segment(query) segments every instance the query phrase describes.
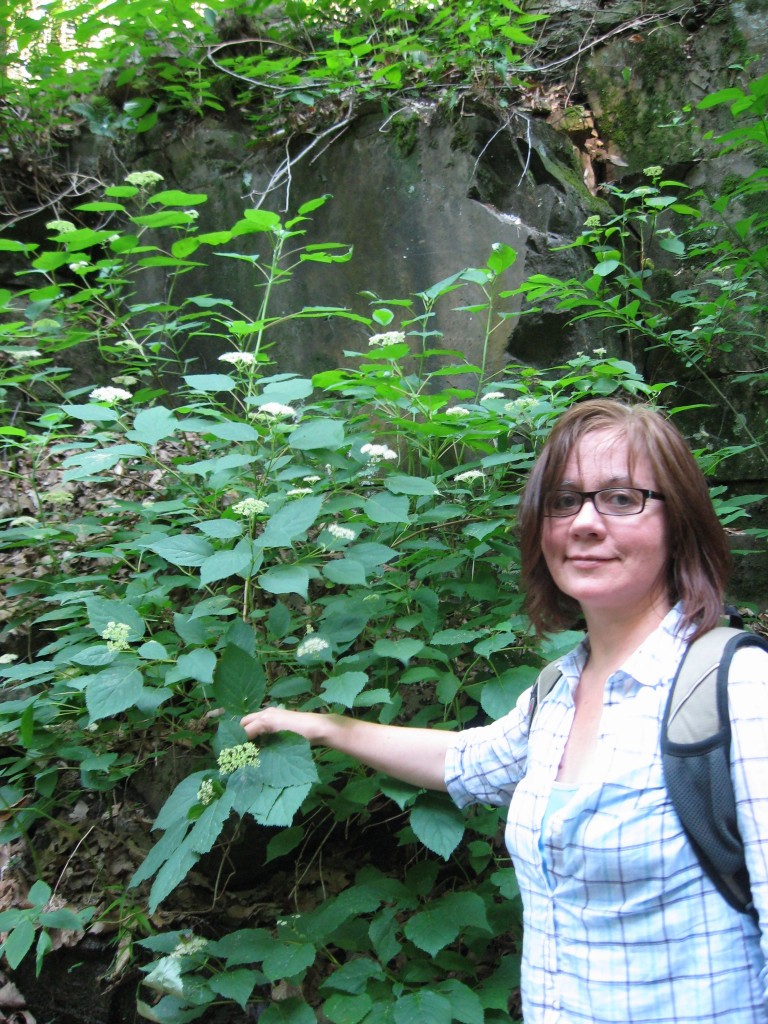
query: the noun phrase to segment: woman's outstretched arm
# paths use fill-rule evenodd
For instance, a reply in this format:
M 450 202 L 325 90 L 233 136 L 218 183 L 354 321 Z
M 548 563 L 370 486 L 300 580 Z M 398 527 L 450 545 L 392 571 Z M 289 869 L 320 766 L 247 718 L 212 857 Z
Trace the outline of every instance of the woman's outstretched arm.
M 240 721 L 250 739 L 283 731 L 298 733 L 314 745 L 324 745 L 354 757 L 362 763 L 416 786 L 445 792 L 444 771 L 446 751 L 451 742 L 452 732 L 435 729 L 415 728 L 379 724 L 334 714 L 292 711 L 277 707 L 269 707 L 246 715 Z

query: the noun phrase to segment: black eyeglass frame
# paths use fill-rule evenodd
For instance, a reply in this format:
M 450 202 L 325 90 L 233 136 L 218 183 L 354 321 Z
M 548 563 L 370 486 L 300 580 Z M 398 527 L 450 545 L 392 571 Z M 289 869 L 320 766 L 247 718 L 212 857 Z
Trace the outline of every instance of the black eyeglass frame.
M 666 501 L 665 495 L 652 490 L 635 487 L 619 487 L 615 486 L 589 491 L 580 491 L 569 488 L 558 489 L 553 495 L 567 494 L 577 496 L 580 500 L 579 505 L 573 509 L 566 512 L 557 512 L 547 511 L 546 501 L 543 515 L 548 518 L 568 518 L 572 517 L 580 512 L 586 500 L 590 500 L 598 513 L 604 515 L 623 517 L 641 514 L 644 510 L 648 499 Z M 630 491 L 641 495 L 642 501 L 640 508 L 629 512 L 606 511 L 598 507 L 594 497 L 598 495 L 614 491 Z

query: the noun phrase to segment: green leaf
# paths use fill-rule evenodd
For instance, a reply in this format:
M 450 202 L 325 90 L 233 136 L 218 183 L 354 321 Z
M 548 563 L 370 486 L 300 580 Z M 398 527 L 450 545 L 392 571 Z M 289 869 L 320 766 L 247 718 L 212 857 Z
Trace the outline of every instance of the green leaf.
M 85 405 L 71 405 L 65 404 L 61 407 L 64 414 L 75 419 L 80 419 L 85 421 L 100 422 L 109 422 L 117 420 L 119 415 L 118 411 L 112 407 L 95 403 Z
M 292 448 L 304 451 L 320 449 L 329 449 L 336 451 L 344 444 L 345 436 L 343 420 L 331 420 L 313 419 L 300 424 L 288 437 L 288 443 Z
M 204 562 L 214 554 L 214 549 L 208 541 L 201 537 L 191 534 L 181 534 L 176 536 L 164 538 L 149 545 L 150 549 L 172 564 L 185 567 L 202 566 Z
M 365 993 L 357 995 L 348 995 L 333 993 L 323 1004 L 323 1015 L 334 1024 L 359 1024 L 372 1008 L 373 1002 L 370 996 Z
M 305 533 L 316 521 L 321 509 L 323 500 L 321 496 L 309 496 L 290 500 L 271 517 L 257 542 L 261 547 L 290 547 L 293 541 Z
M 205 585 L 245 572 L 250 568 L 252 561 L 251 554 L 247 547 L 218 551 L 207 558 L 200 564 L 200 581 Z
M 424 478 L 410 476 L 402 474 L 392 474 L 385 479 L 384 485 L 387 490 L 394 494 L 418 495 L 423 496 L 434 496 L 439 493 L 438 489 L 432 481 Z
M 222 707 L 232 714 L 238 716 L 259 708 L 264 700 L 266 684 L 264 670 L 261 663 L 238 646 L 231 644 L 224 648 L 214 674 L 213 689 L 213 698 Z
M 85 699 L 89 714 L 89 724 L 107 718 L 113 717 L 137 704 L 142 696 L 143 684 L 141 673 L 137 670 L 126 672 L 125 667 L 117 664 L 89 677 L 85 690 Z
M 477 639 L 481 638 L 487 634 L 487 630 L 449 629 L 439 631 L 431 637 L 431 643 L 438 645 L 468 644 Z
M 91 627 L 100 637 L 111 622 L 129 626 L 128 642 L 133 642 L 143 637 L 146 631 L 146 623 L 130 602 L 97 597 L 86 598 L 85 605 Z
M 199 205 L 206 202 L 208 198 L 207 194 L 199 193 L 189 193 L 178 190 L 167 190 L 150 195 L 147 200 L 150 204 L 166 206 L 180 206 L 185 207 Z
M 367 684 L 368 678 L 364 672 L 351 671 L 326 679 L 322 687 L 322 697 L 328 704 L 340 704 L 348 708 L 353 707 L 357 697 Z
M 483 1006 L 477 994 L 465 984 L 455 978 L 448 978 L 437 985 L 434 991 L 448 999 L 451 1005 L 454 1019 L 465 1024 L 484 1024 L 485 1018 Z
M 594 271 L 595 275 L 602 278 L 608 276 L 621 266 L 620 262 L 615 259 L 607 259 L 600 262 L 595 266 Z
M 308 589 L 310 577 L 310 571 L 306 566 L 295 565 L 276 565 L 258 577 L 258 582 L 261 588 L 267 592 L 275 595 L 296 593 L 306 600 L 308 596 Z
M 154 445 L 159 441 L 174 434 L 178 426 L 178 420 L 171 410 L 163 406 L 158 405 L 151 408 L 142 410 L 135 418 L 132 430 L 125 433 L 127 438 L 150 445 Z
M 363 511 L 372 522 L 381 524 L 398 523 L 406 523 L 410 522 L 409 513 L 409 505 L 408 498 L 404 496 L 396 496 L 386 492 L 379 492 L 366 501 L 363 506 Z
M 414 833 L 426 848 L 447 860 L 460 842 L 465 830 L 465 821 L 459 810 L 445 800 L 432 795 L 422 796 L 410 811 L 410 823 Z
M 274 981 L 293 978 L 299 975 L 314 963 L 316 952 L 315 946 L 310 943 L 295 941 L 282 941 L 271 950 L 265 957 L 262 964 L 262 969 L 269 980 Z M 265 1014 L 261 1019 L 265 1019 Z M 312 1019 L 314 1024 L 314 1015 Z
M 405 638 L 400 640 L 394 641 L 383 639 L 376 641 L 374 648 L 374 653 L 381 657 L 389 657 L 397 659 L 406 667 L 411 659 L 421 652 L 425 646 L 422 641 L 412 638 Z
M 534 683 L 538 673 L 537 669 L 531 666 L 518 666 L 507 670 L 498 678 L 483 681 L 480 699 L 481 707 L 491 719 L 497 720 L 513 710 L 521 694 Z
M 453 1017 L 450 1003 L 448 999 L 427 988 L 423 988 L 414 993 L 402 997 L 397 1000 L 394 1007 L 394 1024 L 451 1024 Z
M 317 1018 L 314 1011 L 302 1000 L 297 997 L 289 997 L 289 998 L 271 1003 L 259 1017 L 259 1024 L 317 1024 Z
M 35 935 L 35 928 L 30 919 L 25 916 L 9 934 L 2 946 L 2 950 L 11 969 L 16 970 L 32 946 Z
M 170 668 L 165 677 L 165 684 L 169 685 L 187 679 L 191 679 L 205 684 L 212 683 L 217 661 L 215 653 L 205 648 L 199 648 L 179 656 L 174 666 Z
M 239 1004 L 244 1011 L 256 983 L 257 975 L 255 971 L 244 968 L 231 970 L 220 973 L 216 973 L 208 980 L 208 984 L 212 991 L 223 997 Z
M 188 386 L 194 390 L 204 393 L 229 392 L 234 390 L 237 386 L 236 382 L 231 376 L 224 374 L 205 374 L 201 375 L 187 375 L 182 378 Z
M 323 575 L 330 581 L 337 584 L 351 586 L 366 586 L 366 573 L 364 565 L 354 558 L 346 557 L 344 558 L 331 560 L 322 568 Z

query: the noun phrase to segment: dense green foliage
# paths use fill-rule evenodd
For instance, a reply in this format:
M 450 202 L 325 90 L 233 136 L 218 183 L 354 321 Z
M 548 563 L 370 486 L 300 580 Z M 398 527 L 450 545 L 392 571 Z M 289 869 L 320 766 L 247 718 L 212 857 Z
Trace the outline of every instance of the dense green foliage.
M 310 378 L 281 372 L 270 361 L 275 289 L 305 260 L 344 265 L 352 256 L 343 244 L 304 245 L 306 222 L 328 197 L 319 197 L 288 216 L 247 208 L 236 222 L 199 234 L 196 213 L 208 197 L 165 187 L 157 174 L 138 171 L 49 217 L 45 244 L 30 243 L 19 230 L 0 235 L 0 249 L 19 262 L 18 288 L 0 293 L 4 357 L 0 432 L 8 473 L 34 492 L 38 514 L 5 520 L 0 542 L 6 553 L 27 554 L 36 571 L 5 584 L 14 608 L 5 636 L 32 635 L 28 654 L 2 658 L 0 798 L 7 811 L 0 842 L 30 842 L 45 822 L 69 814 L 80 793 L 113 794 L 143 770 L 183 749 L 189 757 L 156 822 L 156 839 L 120 901 L 118 944 L 143 970 L 140 1014 L 170 1024 L 196 1019 L 218 1004 L 266 1003 L 264 1024 L 312 1022 L 319 1011 L 335 1024 L 426 1021 L 500 1024 L 514 1014 L 521 922 L 514 875 L 499 844 L 499 813 L 482 808 L 463 816 L 446 800 L 391 781 L 292 737 L 245 745 L 238 717 L 266 701 L 449 729 L 504 715 L 548 658 L 573 645 L 573 633 L 536 642 L 522 612 L 514 515 L 520 487 L 554 416 L 580 396 L 615 395 L 675 405 L 674 386 L 644 381 L 633 362 L 596 349 L 548 370 L 521 368 L 493 377 L 443 346 L 433 324 L 436 305 L 449 302 L 498 326 L 492 302 L 516 253 L 499 244 L 483 266 L 462 269 L 421 294 L 372 303 L 367 316 L 317 304 L 291 316 L 335 318 L 348 341 L 345 365 Z M 324 5 L 290 7 L 279 31 L 265 20 L 260 46 L 245 56 L 218 49 L 223 12 L 137 2 L 47 6 L 53 20 L 78 17 L 79 67 L 65 69 L 68 52 L 33 49 L 41 23 L 18 16 L 15 38 L 31 50 L 28 79 L 6 80 L 3 113 L 9 136 L 28 155 L 61 144 L 77 119 L 114 136 L 146 131 L 157 117 L 236 106 L 253 124 L 291 122 L 300 106 L 347 94 L 385 97 L 402 89 L 451 87 L 452 75 L 502 78 L 526 69 L 519 50 L 533 21 L 509 4 L 378 10 L 375 31 L 349 17 L 342 30 Z M 611 191 L 616 216 L 587 224 L 579 240 L 594 256 L 594 273 L 583 281 L 535 277 L 522 285 L 527 307 L 544 302 L 609 326 L 643 348 L 661 346 L 715 387 L 712 360 L 726 348 L 739 350 L 749 384 L 765 391 L 766 229 L 766 78 L 705 99 L 730 111 L 731 125 L 716 144 L 751 152 L 757 169 L 717 198 L 694 193 L 650 167 L 644 185 Z M 295 892 L 278 892 L 248 928 L 226 929 L 215 914 L 195 932 L 157 928 L 151 922 L 211 850 L 225 858 L 246 825 L 264 835 L 254 873 L 318 861 L 330 835 L 371 835 L 365 862 L 352 880 L 320 899 L 297 877 Z M 106 864 L 89 907 L 56 908 L 43 865 L 27 906 L 0 914 L 5 958 L 14 967 L 33 950 L 39 969 L 58 929 L 76 930 L 113 910 Z M 247 259 L 263 300 L 256 317 L 239 312 L 234 296 L 205 293 L 176 303 L 174 283 L 195 264 Z M 74 387 L 66 363 L 69 350 L 93 341 L 114 375 L 109 388 Z M 765 452 L 765 424 L 751 424 L 745 444 L 699 451 L 706 470 L 737 451 Z M 218 373 L 191 365 L 185 351 L 189 337 L 206 338 L 221 362 Z M 159 266 L 169 275 L 167 299 L 139 302 L 141 276 Z M 723 521 L 744 523 L 749 501 L 717 496 Z M 660 287 L 656 268 L 669 259 L 686 287 Z M 239 240 L 258 236 L 262 257 L 243 257 Z M 107 9 L 117 20 L 112 36 L 95 45 Z M 226 907 L 231 894 L 217 878 L 213 909 Z M 301 57 L 274 53 L 301 39 Z

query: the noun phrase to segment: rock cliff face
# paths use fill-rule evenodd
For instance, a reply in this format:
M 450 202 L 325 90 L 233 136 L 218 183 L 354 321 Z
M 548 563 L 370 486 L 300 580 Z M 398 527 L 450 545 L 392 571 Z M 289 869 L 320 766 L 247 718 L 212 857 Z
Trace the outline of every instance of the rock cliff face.
M 410 105 L 387 117 L 379 111 L 363 113 L 318 152 L 300 155 L 310 139 L 293 141 L 290 171 L 279 177 L 274 153 L 245 154 L 235 167 L 242 140 L 235 133 L 227 138 L 217 126 L 205 124 L 167 148 L 155 163 L 169 179 L 211 197 L 200 217 L 220 225 L 236 221 L 245 206 L 264 199 L 265 207 L 294 214 L 300 203 L 330 192 L 332 198 L 312 216 L 304 242 L 337 241 L 353 247 L 353 258 L 342 266 L 305 263 L 275 293 L 276 313 L 317 305 L 338 305 L 369 316 L 372 309 L 365 291 L 390 300 L 407 300 L 467 267 L 483 267 L 495 243 L 511 246 L 519 256 L 502 283 L 511 289 L 534 271 L 576 275 L 587 269 L 584 255 L 578 250 L 557 256 L 552 249 L 577 237 L 587 216 L 600 204 L 583 185 L 579 159 L 568 137 L 541 120 L 510 112 L 502 124 L 489 110 L 476 106 L 446 115 L 433 104 Z M 309 372 L 344 363 L 343 351 L 367 345 L 367 332 L 360 326 L 332 321 L 295 321 L 282 330 L 273 353 L 281 370 Z M 566 330 L 564 320 L 552 316 L 526 318 L 491 339 L 486 357 L 489 370 L 500 370 L 510 358 L 542 367 L 562 358 L 585 343 L 579 331 Z M 462 350 L 471 361 L 481 361 L 486 316 L 450 311 L 451 302 L 438 305 L 432 329 L 442 333 L 445 347 Z M 215 288 L 253 314 L 257 300 L 251 268 L 243 262 L 219 260 L 215 265 Z M 211 289 L 209 269 L 184 277 L 190 294 Z M 483 298 L 478 288 L 463 291 L 454 305 L 469 305 Z M 499 310 L 514 312 L 511 300 L 499 300 Z M 249 195 L 244 198 L 244 181 L 249 182 Z M 416 299 L 413 312 L 422 311 Z

